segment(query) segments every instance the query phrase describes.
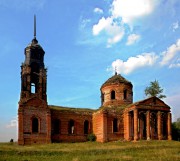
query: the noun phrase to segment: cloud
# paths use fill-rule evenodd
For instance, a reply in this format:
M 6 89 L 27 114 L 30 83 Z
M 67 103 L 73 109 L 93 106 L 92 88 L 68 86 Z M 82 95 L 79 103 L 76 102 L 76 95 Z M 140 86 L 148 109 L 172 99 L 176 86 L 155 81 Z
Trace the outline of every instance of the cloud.
M 179 119 L 180 117 L 180 109 L 179 111 L 180 104 L 180 100 L 179 102 L 180 98 L 180 94 L 176 93 L 174 95 L 168 96 L 165 98 L 165 102 L 169 105 L 170 105 L 172 112 L 173 115 L 172 116 L 173 121 L 176 121 L 178 117 Z M 180 90 L 176 89 L 176 92 Z
M 103 39 L 107 39 L 107 46 L 109 47 L 113 44 L 120 42 L 123 38 L 125 34 L 126 30 L 124 30 L 130 28 L 132 31 L 132 24 L 136 19 L 147 15 L 151 13 L 154 9 L 156 0 L 113 0 L 109 8 L 109 16 L 105 18 L 106 17 L 101 17 L 97 23 L 93 25 L 92 30 L 94 36 L 98 35 L 104 31 L 106 37 Z M 132 34 L 128 39 L 127 45 L 131 45 L 139 39 L 138 35 L 134 34 Z M 103 13 L 98 9 L 100 8 L 95 8 L 94 12 L 99 12 Z
M 119 42 L 123 37 L 124 35 L 124 31 L 122 28 L 121 32 L 120 30 L 118 34 L 114 34 L 113 37 L 108 39 L 108 43 L 107 47 L 111 47 L 111 43 L 112 44 Z
M 106 18 L 106 20 L 103 16 L 99 21 L 97 25 L 96 23 L 93 27 L 93 35 L 98 35 L 101 31 L 105 29 L 105 30 L 109 30 L 107 29 L 111 26 L 112 22 L 112 19 L 110 18 Z
M 155 0 L 122 0 L 114 0 L 112 4 L 112 9 L 111 7 L 113 17 L 121 17 L 123 22 L 125 23 L 129 23 L 135 20 L 135 19 L 149 14 L 152 13 L 153 10 L 155 5 Z
M 147 66 L 153 66 L 155 64 L 158 57 L 155 53 L 144 53 L 140 55 L 135 56 L 137 57 L 131 57 L 127 59 L 129 60 L 125 61 L 124 61 L 120 59 L 118 59 L 113 62 L 112 63 L 112 67 L 107 69 L 109 72 L 109 70 L 114 71 L 116 68 L 117 72 L 117 73 L 126 74 L 126 75 L 131 73 L 136 70 L 140 68 L 143 68 Z
M 113 44 L 118 42 L 123 38 L 124 34 L 124 27 L 119 25 L 119 21 L 114 21 L 114 19 L 110 17 L 106 18 L 102 17 L 99 21 L 98 24 L 94 25 L 93 28 L 93 35 L 95 36 L 99 35 L 102 31 L 104 31 L 108 37 L 109 37 L 107 41 L 108 45 L 106 46 L 110 47 Z
M 172 24 L 173 32 L 175 32 L 179 27 L 179 22 L 178 21 Z
M 162 52 L 162 61 L 160 63 L 162 66 L 167 65 L 169 65 L 169 67 L 176 66 L 174 65 L 171 66 L 172 61 L 177 58 L 178 61 L 180 58 L 179 59 L 180 47 L 180 39 L 178 39 L 176 43 L 171 45 L 171 46 L 167 48 L 167 50 Z
M 17 127 L 18 121 L 17 122 L 17 117 L 14 117 L 10 122 L 10 123 L 6 125 L 6 128 L 10 128 Z
M 132 34 L 128 36 L 128 39 L 126 45 L 131 45 L 138 41 L 140 39 L 140 35 L 134 34 Z
M 103 12 L 103 10 L 99 8 L 95 8 L 94 11 L 95 13 L 99 13 L 102 14 Z

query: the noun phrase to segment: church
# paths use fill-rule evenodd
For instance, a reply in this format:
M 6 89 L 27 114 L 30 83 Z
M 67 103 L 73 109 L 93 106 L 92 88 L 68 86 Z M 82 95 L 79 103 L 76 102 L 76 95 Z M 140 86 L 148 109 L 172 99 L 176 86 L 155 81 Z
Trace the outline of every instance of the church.
M 157 97 L 151 97 L 137 102 L 133 102 L 133 84 L 122 76 L 116 73 L 101 85 L 100 89 L 101 93 L 101 107 L 95 110 L 93 109 L 87 109 L 67 107 L 48 105 L 47 98 L 47 69 L 44 63 L 44 58 L 45 52 L 36 38 L 36 27 L 34 27 L 34 37 L 31 43 L 26 47 L 24 52 L 25 56 L 25 59 L 21 66 L 21 90 L 18 111 L 18 144 L 20 145 L 43 144 L 55 142 L 83 142 L 87 141 L 87 136 L 93 133 L 96 137 L 96 142 L 105 142 L 123 140 L 129 141 L 146 140 L 172 140 L 171 131 L 171 114 L 170 107 Z

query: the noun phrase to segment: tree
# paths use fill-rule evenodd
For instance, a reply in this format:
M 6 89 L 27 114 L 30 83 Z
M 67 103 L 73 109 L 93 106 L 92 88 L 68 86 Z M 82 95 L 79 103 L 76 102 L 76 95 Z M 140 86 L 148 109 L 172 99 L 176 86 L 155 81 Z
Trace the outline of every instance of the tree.
M 180 141 L 180 118 L 178 118 L 177 121 L 172 123 L 172 138 L 173 140 L 177 140 Z
M 148 97 L 152 97 L 155 96 L 161 99 L 167 97 L 161 93 L 163 93 L 163 90 L 160 86 L 158 81 L 156 80 L 151 82 L 150 81 L 150 86 L 146 87 L 145 91 L 145 95 Z

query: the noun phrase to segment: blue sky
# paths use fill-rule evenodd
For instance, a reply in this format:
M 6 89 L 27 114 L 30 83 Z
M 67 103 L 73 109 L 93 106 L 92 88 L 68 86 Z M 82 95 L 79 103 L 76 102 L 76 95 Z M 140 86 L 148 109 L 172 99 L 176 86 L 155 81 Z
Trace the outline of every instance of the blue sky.
M 174 122 L 180 115 L 180 30 L 180 0 L 174 0 L 93 0 L 54 0 L 50 1 L 46 0 L 0 0 L 0 64 L 1 78 L 0 89 L 1 91 L 0 104 L 1 111 L 0 116 L 0 142 L 4 141 L 8 141 L 12 138 L 17 140 L 17 112 L 20 93 L 20 66 L 24 59 L 24 48 L 30 43 L 33 38 L 33 17 L 35 13 L 37 17 L 37 39 L 45 51 L 45 64 L 48 69 L 48 84 L 47 88 L 48 104 L 75 107 L 84 107 L 97 109 L 100 105 L 100 87 L 107 79 L 113 75 L 115 67 L 119 73 L 132 82 L 134 93 L 134 102 L 145 98 L 144 91 L 151 81 L 158 80 L 167 98 L 163 99 L 172 109 L 172 114 Z

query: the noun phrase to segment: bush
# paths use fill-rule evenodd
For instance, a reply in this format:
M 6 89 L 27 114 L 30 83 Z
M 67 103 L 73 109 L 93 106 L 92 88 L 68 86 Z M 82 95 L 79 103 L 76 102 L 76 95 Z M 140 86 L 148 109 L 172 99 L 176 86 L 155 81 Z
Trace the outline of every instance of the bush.
M 87 139 L 87 140 L 93 142 L 91 141 L 96 141 L 96 137 L 95 134 L 91 133 L 92 134 L 88 134 Z
M 180 129 L 177 125 L 175 121 L 173 124 L 172 122 L 172 139 L 175 140 L 180 141 Z
M 13 143 L 15 141 L 12 139 L 10 139 L 10 143 Z

